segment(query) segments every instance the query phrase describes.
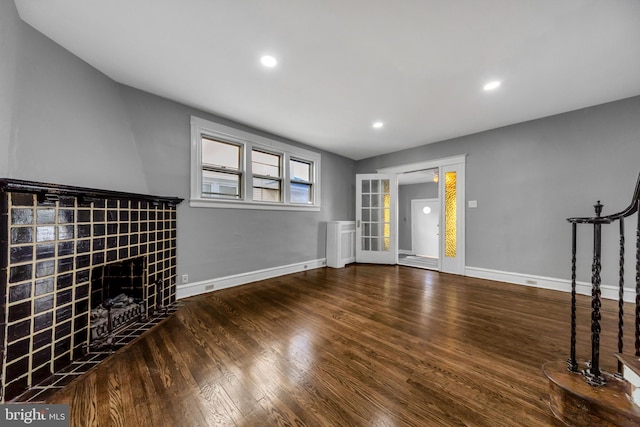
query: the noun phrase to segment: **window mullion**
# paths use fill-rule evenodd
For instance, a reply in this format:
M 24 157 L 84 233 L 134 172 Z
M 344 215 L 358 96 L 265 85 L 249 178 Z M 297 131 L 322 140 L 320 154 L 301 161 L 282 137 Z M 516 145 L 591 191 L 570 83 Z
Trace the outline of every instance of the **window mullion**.
M 290 167 L 289 163 L 290 159 L 290 154 L 285 152 L 283 156 L 282 177 L 283 175 L 282 185 L 283 199 L 285 204 L 289 205 L 291 201 L 290 198 Z
M 253 202 L 253 177 L 252 162 L 253 144 L 247 142 L 244 146 L 243 157 L 243 161 L 245 174 L 245 178 L 243 182 L 243 195 L 242 200 L 246 202 Z

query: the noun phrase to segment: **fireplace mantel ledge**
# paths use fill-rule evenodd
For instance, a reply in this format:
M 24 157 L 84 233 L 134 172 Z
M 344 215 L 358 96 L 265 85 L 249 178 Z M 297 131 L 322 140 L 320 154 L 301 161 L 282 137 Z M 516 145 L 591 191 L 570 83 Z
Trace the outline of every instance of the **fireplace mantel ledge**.
M 16 192 L 37 194 L 42 200 L 53 199 L 62 196 L 76 197 L 89 202 L 93 199 L 100 199 L 98 198 L 144 201 L 152 203 L 166 203 L 170 205 L 177 205 L 185 199 L 174 197 L 149 195 L 143 194 L 97 189 L 56 184 L 37 182 L 6 178 L 0 179 L 0 192 Z

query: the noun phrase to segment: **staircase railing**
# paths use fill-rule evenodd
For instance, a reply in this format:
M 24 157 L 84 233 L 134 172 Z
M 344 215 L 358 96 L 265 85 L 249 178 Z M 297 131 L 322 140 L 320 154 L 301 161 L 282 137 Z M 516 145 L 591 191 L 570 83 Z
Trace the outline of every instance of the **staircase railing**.
M 618 353 L 623 354 L 624 316 L 625 219 L 640 211 L 640 174 L 639 174 L 632 200 L 629 206 L 624 210 L 613 215 L 601 216 L 603 206 L 599 200 L 595 206 L 595 217 L 573 218 L 568 219 L 572 226 L 571 291 L 571 329 L 570 356 L 567 362 L 569 371 L 579 372 L 576 356 L 576 276 L 577 224 L 593 224 L 593 256 L 591 281 L 592 285 L 591 342 L 591 361 L 583 373 L 588 383 L 594 386 L 603 385 L 606 381 L 601 371 L 599 358 L 600 354 L 601 310 L 601 282 L 602 226 L 619 222 L 619 266 L 618 319 Z M 636 235 L 635 318 L 635 356 L 640 357 L 640 213 L 637 217 Z M 617 375 L 622 376 L 622 363 L 619 359 L 617 369 Z

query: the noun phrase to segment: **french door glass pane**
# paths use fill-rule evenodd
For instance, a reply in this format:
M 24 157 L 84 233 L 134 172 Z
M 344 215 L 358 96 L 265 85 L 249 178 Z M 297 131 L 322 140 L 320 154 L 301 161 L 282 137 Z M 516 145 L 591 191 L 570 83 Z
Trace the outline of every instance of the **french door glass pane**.
M 383 243 L 384 245 L 383 250 L 387 252 L 390 251 L 390 238 L 386 237 L 383 239 Z
M 369 246 L 370 240 L 371 239 L 364 237 L 362 239 L 362 250 L 369 251 L 370 249 L 370 244 Z
M 373 180 L 362 180 L 362 207 L 361 211 L 362 225 L 362 249 L 366 251 L 390 251 L 391 223 L 391 211 L 390 188 L 389 180 Z

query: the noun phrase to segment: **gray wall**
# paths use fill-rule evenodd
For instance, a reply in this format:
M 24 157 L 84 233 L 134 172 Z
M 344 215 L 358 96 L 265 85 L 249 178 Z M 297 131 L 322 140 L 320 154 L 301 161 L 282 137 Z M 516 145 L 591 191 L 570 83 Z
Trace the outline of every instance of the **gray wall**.
M 608 214 L 626 207 L 640 167 L 640 97 L 629 99 L 356 162 L 328 153 L 322 153 L 323 205 L 321 212 L 279 212 L 190 208 L 186 202 L 179 207 L 178 238 L 179 274 L 187 273 L 196 281 L 324 257 L 324 221 L 354 219 L 354 171 L 371 172 L 378 168 L 467 153 L 467 200 L 478 200 L 478 209 L 467 209 L 467 266 L 568 279 L 570 229 L 565 217 L 591 215 L 594 201 L 601 199 Z M 230 124 L 224 120 L 167 100 L 119 85 L 20 21 L 12 2 L 0 2 L 0 159 L 0 176 L 189 198 L 189 114 Z M 581 229 L 581 280 L 589 280 L 589 233 Z M 615 237 L 605 237 L 605 269 L 615 271 Z M 629 236 L 629 254 L 634 239 Z
M 190 114 L 243 129 L 247 128 L 183 105 L 118 84 L 19 20 L 13 2 L 0 2 L 0 23 L 2 27 L 0 78 L 0 160 L 0 176 L 12 178 L 185 198 L 189 198 Z M 318 212 L 265 211 L 229 209 L 189 208 L 187 199 L 178 208 L 178 275 L 188 273 L 192 282 L 325 257 L 325 220 L 353 220 L 355 208 L 354 179 L 355 161 L 322 151 L 322 209 Z M 302 145 L 271 135 L 267 135 L 289 144 Z
M 15 64 L 15 80 L 13 90 L 12 115 L 8 150 L 3 157 L 8 159 L 8 169 L 5 175 L 14 178 L 144 193 L 149 192 L 145 177 L 140 167 L 140 155 L 136 147 L 124 104 L 118 89 L 119 85 L 20 21 L 14 23 L 18 52 Z
M 9 143 L 11 136 L 11 127 L 15 80 L 17 55 L 17 47 L 19 36 L 19 26 L 20 22 L 13 1 L 0 1 L 0 59 L 0 102 L 0 176 L 8 176 L 9 161 L 7 155 L 9 148 Z
M 433 199 L 438 198 L 438 184 L 431 182 L 425 183 L 400 185 L 398 193 L 398 241 L 400 250 L 412 250 L 412 245 L 411 224 L 412 218 L 411 201 L 417 199 Z
M 565 221 L 568 217 L 592 215 L 595 202 L 600 199 L 605 206 L 604 213 L 613 213 L 627 207 L 640 169 L 640 96 L 628 99 L 541 119 L 359 161 L 357 167 L 358 173 L 369 173 L 381 168 L 458 155 L 467 154 L 466 185 L 466 199 L 478 201 L 478 209 L 466 209 L 466 266 L 566 279 L 570 278 L 570 225 Z M 615 230 L 606 230 L 612 237 L 605 238 L 605 271 L 607 284 L 617 283 L 617 250 L 615 246 Z M 581 227 L 580 280 L 590 281 L 590 236 L 586 227 Z M 627 286 L 632 286 L 632 265 L 629 260 Z M 629 234 L 627 252 L 634 253 L 632 246 L 635 240 Z
M 325 257 L 326 227 L 324 222 L 334 220 L 353 220 L 355 213 L 355 161 L 320 150 L 322 155 L 321 212 L 269 211 L 234 209 L 189 208 L 187 199 L 178 207 L 178 265 L 181 273 L 188 273 L 192 282 Z M 189 170 L 190 154 L 190 114 L 194 115 L 296 145 L 318 152 L 318 150 L 261 132 L 128 87 L 123 87 L 122 92 L 142 159 L 142 165 L 151 193 L 176 195 L 188 199 L 190 180 Z

